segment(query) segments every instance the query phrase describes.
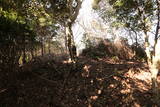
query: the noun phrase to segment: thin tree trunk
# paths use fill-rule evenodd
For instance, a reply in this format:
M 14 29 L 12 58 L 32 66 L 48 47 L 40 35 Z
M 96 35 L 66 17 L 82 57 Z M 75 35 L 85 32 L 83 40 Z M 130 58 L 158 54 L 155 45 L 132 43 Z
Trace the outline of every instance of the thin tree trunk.
M 157 96 L 158 94 L 158 89 L 157 78 L 158 72 L 160 68 L 160 48 L 159 50 L 160 46 L 160 40 L 158 40 L 158 36 L 160 28 L 160 0 L 157 0 L 157 23 L 156 30 L 155 39 L 154 43 L 155 41 L 153 49 L 152 64 L 151 70 L 152 76 L 152 87 L 153 91 Z
M 157 0 L 157 23 L 155 36 L 154 41 L 155 42 L 154 45 L 154 51 L 153 49 L 154 53 L 153 53 L 155 57 L 156 51 L 157 50 L 155 50 L 158 38 L 159 31 L 160 27 L 160 0 Z
M 34 51 L 32 46 L 31 53 L 32 60 L 34 57 L 34 52 L 32 51 Z
M 36 47 L 34 51 L 35 53 L 35 57 L 39 56 L 38 55 L 38 49 Z
M 69 52 L 69 54 L 72 62 L 73 61 L 74 63 L 76 56 L 76 52 L 73 51 L 77 51 L 72 49 L 76 46 L 75 45 L 73 35 L 71 28 L 71 24 L 69 21 L 66 26 L 66 30 L 67 40 L 67 44 Z
M 43 46 L 44 52 L 44 56 L 46 53 L 46 46 L 44 42 Z
M 159 54 L 158 56 L 159 53 L 158 44 L 157 45 L 159 31 L 160 27 L 159 29 L 160 25 L 160 22 L 159 24 L 160 18 L 160 12 L 159 14 L 160 10 L 160 5 L 159 7 L 160 3 L 159 4 L 160 1 L 158 0 L 157 1 L 157 13 L 158 19 L 156 20 L 158 20 L 156 29 L 155 40 L 153 54 L 153 67 L 155 68 L 152 68 L 156 70 L 152 73 L 152 78 L 153 88 L 159 87 L 157 85 L 157 78 L 158 70 L 157 66 L 160 66 L 156 63 L 160 60 L 160 58 L 158 58 Z
M 44 56 L 44 49 L 43 42 L 43 38 L 41 38 L 41 55 Z
M 32 40 L 30 43 L 30 46 L 31 50 L 30 51 L 31 57 L 33 60 L 34 54 L 34 44 Z
M 51 38 L 49 38 L 48 43 L 48 51 L 50 55 L 51 53 Z
M 68 48 L 67 41 L 67 36 L 65 36 L 65 48 L 66 54 L 68 52 Z
M 24 65 L 26 62 L 26 50 L 25 52 L 26 48 L 25 37 L 25 36 L 24 34 L 23 41 L 23 45 L 24 43 L 23 48 L 23 59 L 22 60 Z
M 147 32 L 144 32 L 145 36 L 144 34 L 145 38 L 145 50 L 147 57 L 147 62 L 149 66 L 149 68 L 152 64 L 152 59 L 149 47 L 149 40 L 148 42 L 149 38 Z
M 157 91 L 157 77 L 158 71 L 157 66 L 156 62 L 157 64 L 156 57 L 152 55 L 151 54 L 151 53 L 149 49 L 149 47 L 148 36 L 146 32 L 145 35 L 145 46 L 146 50 L 145 51 L 147 56 L 147 60 L 150 72 L 151 72 L 152 87 L 153 92 L 156 93 L 157 93 L 156 89 Z

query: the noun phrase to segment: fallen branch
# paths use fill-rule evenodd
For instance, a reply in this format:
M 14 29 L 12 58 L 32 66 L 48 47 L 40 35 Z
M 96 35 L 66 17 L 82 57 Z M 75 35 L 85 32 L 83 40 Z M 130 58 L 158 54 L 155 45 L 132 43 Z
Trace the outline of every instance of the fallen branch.
M 106 76 L 103 78 L 101 79 L 106 79 L 110 78 L 114 76 L 119 76 L 123 78 L 125 77 L 120 74 L 122 74 L 127 71 L 116 71 L 116 72 L 111 75 L 110 75 L 106 77 Z
M 33 72 L 31 72 L 32 74 L 40 79 L 41 79 L 53 84 L 56 84 L 56 82 L 48 79 L 37 74 Z

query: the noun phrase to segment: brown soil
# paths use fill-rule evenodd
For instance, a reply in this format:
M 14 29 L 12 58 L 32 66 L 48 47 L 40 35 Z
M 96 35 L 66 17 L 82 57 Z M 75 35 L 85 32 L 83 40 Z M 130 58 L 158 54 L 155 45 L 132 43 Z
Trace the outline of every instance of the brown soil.
M 145 63 L 134 61 L 113 61 L 108 58 L 94 60 L 84 57 L 79 59 L 79 62 L 76 70 L 73 70 L 70 63 L 64 62 L 59 62 L 51 61 L 47 63 L 38 63 L 38 66 L 31 70 L 28 70 L 16 72 L 4 72 L 4 71 L 0 73 L 0 107 L 107 107 L 124 106 L 122 107 L 131 106 L 136 107 L 145 106 L 149 106 L 147 107 L 153 106 L 152 95 L 150 90 L 151 82 L 150 77 L 151 75 Z M 32 64 L 33 67 L 37 65 Z

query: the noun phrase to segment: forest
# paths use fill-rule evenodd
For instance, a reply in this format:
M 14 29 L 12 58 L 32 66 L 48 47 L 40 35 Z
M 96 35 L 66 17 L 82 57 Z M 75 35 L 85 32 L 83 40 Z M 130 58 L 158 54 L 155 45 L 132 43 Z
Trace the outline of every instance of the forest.
M 160 0 L 0 0 L 0 107 L 160 107 L 160 102 L 160 46 Z

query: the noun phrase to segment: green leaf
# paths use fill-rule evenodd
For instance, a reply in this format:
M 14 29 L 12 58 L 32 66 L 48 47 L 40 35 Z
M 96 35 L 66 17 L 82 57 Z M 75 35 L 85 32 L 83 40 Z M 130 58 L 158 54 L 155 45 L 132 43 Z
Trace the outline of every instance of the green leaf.
M 117 0 L 114 5 L 115 6 L 120 7 L 124 5 L 124 4 L 123 0 Z
M 39 22 L 42 23 L 46 22 L 46 19 L 42 17 L 40 19 L 39 17 Z

